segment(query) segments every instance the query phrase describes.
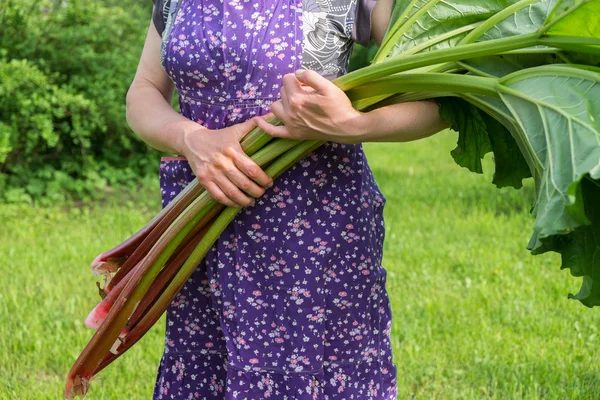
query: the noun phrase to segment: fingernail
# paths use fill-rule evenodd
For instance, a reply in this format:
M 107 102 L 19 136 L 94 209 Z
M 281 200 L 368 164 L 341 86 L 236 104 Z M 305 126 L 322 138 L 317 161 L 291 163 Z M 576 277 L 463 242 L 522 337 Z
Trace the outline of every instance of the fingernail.
M 305 69 L 299 69 L 295 71 L 295 74 L 298 75 L 303 74 L 305 71 Z
M 268 184 L 268 188 L 269 188 L 273 187 L 274 183 L 275 182 L 271 182 Z

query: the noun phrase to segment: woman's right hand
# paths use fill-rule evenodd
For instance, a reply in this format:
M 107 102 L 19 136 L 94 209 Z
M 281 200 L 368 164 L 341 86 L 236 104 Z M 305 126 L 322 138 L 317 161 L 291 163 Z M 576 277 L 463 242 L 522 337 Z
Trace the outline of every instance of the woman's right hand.
M 199 182 L 216 201 L 225 205 L 238 208 L 253 205 L 256 198 L 262 196 L 267 188 L 273 186 L 273 181 L 242 149 L 240 141 L 247 133 L 256 127 L 256 123 L 252 120 L 226 128 L 213 130 L 203 128 L 183 133 L 182 144 L 182 155 L 187 159 Z

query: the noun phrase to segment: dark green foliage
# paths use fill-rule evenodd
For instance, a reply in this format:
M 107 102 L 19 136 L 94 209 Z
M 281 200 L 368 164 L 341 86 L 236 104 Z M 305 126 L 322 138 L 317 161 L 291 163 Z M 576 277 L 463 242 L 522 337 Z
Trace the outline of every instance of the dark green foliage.
M 86 198 L 112 185 L 135 184 L 136 177 L 153 172 L 156 162 L 156 153 L 138 139 L 128 127 L 125 117 L 125 96 L 135 72 L 150 19 L 152 2 L 122 1 L 105 1 L 7 0 L 0 7 L 0 178 L 0 201 L 31 201 L 43 198 L 47 201 L 69 198 Z
M 357 43 L 355 43 L 350 59 L 348 70 L 350 72 L 367 66 L 370 64 L 378 50 L 378 48 L 372 40 L 367 47 L 361 45 Z
M 451 129 L 459 133 L 457 146 L 451 153 L 457 164 L 468 169 L 473 172 L 479 173 L 483 172 L 481 160 L 489 151 L 494 153 L 495 170 L 493 182 L 499 188 L 510 186 L 516 188 L 521 188 L 523 179 L 531 177 L 531 173 L 527 164 L 521 153 L 515 140 L 504 126 L 484 112 L 462 99 L 455 97 L 446 97 L 436 99 L 440 107 L 440 112 L 445 121 L 451 125 Z

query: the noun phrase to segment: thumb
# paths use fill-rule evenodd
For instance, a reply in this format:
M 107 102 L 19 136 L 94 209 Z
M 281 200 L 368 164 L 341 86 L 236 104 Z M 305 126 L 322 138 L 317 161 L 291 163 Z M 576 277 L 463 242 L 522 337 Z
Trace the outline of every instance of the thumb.
M 238 137 L 238 141 L 241 141 L 246 135 L 247 134 L 255 128 L 257 127 L 257 124 L 253 117 L 250 119 L 242 123 L 235 125 L 236 131 Z
M 295 71 L 296 79 L 302 83 L 311 87 L 318 92 L 324 92 L 328 90 L 332 84 L 330 81 L 313 70 L 300 69 Z

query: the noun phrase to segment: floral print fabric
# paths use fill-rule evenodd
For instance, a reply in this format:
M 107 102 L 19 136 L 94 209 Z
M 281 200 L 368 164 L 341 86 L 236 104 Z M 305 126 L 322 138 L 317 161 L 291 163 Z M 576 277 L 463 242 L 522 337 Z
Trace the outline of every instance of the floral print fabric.
M 242 210 L 216 242 L 167 311 L 166 339 L 153 399 L 312 399 L 396 399 L 396 373 L 390 345 L 391 314 L 385 286 L 386 274 L 381 262 L 384 233 L 383 209 L 386 201 L 374 180 L 361 146 L 326 143 L 279 177 L 254 206 Z M 267 112 L 278 96 L 282 76 L 300 67 L 303 60 L 302 4 L 292 0 L 181 0 L 169 33 L 164 60 L 165 69 L 178 88 L 181 114 L 211 129 L 223 128 Z M 187 161 L 176 157 L 161 160 L 160 175 L 163 206 L 173 199 L 194 177 Z

